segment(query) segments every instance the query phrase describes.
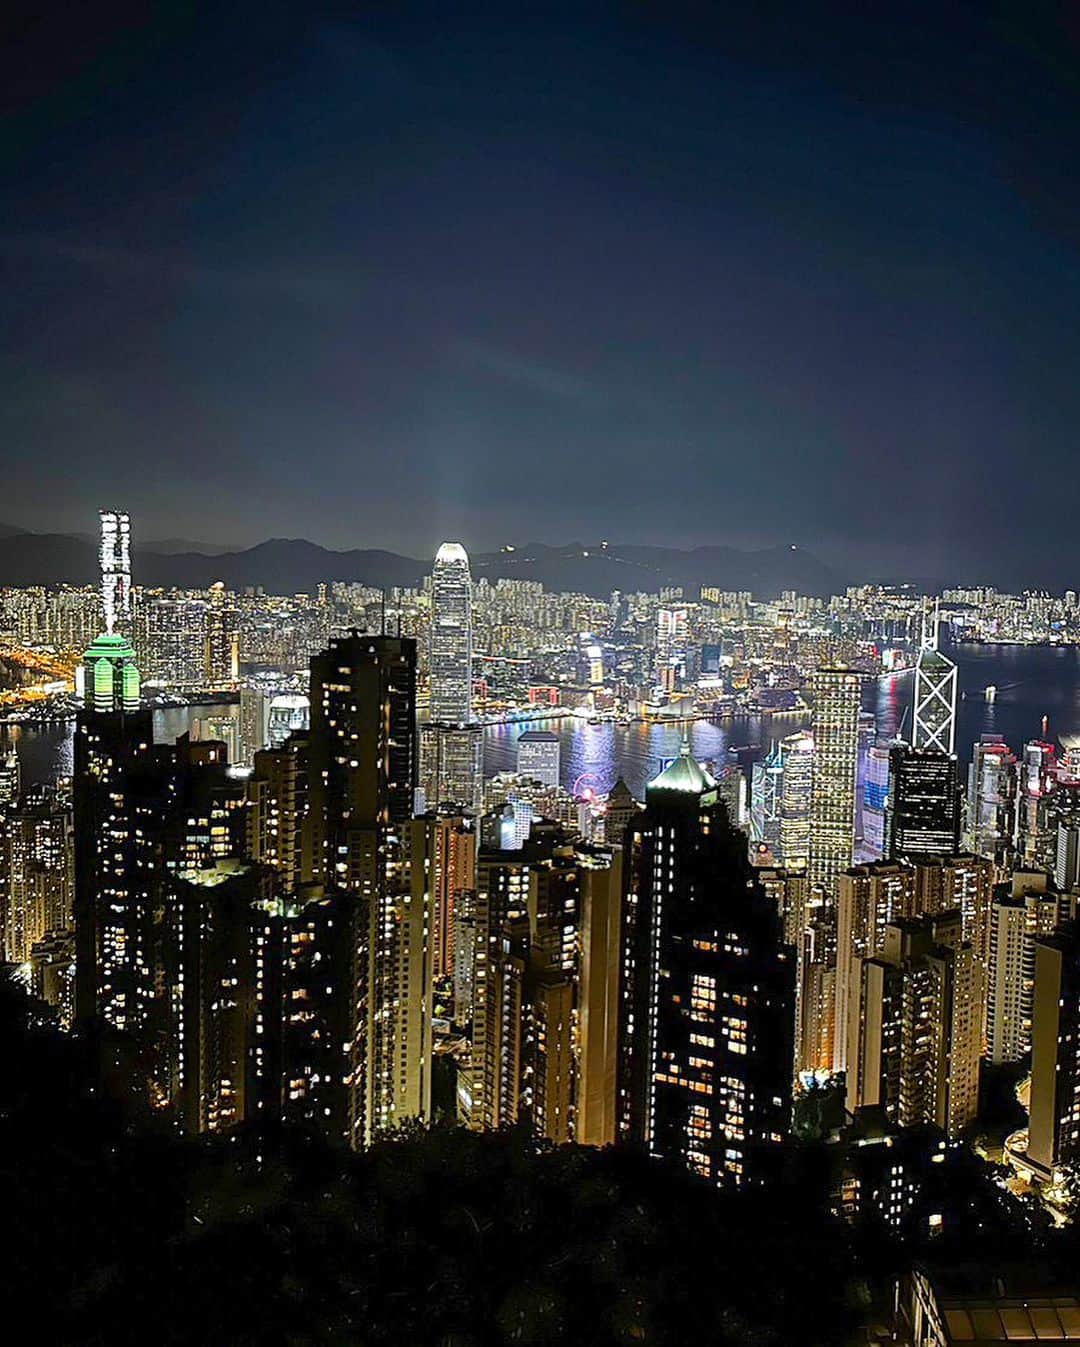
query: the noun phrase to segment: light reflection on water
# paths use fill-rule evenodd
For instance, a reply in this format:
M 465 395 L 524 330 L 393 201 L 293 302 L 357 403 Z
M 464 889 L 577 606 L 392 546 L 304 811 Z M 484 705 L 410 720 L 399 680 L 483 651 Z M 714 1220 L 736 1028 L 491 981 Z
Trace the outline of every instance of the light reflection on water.
M 960 690 L 969 694 L 958 706 L 957 750 L 963 764 L 970 760 L 972 744 L 984 733 L 1001 733 L 1013 749 L 1042 734 L 1042 716 L 1049 716 L 1048 736 L 1080 733 L 1080 652 L 1072 648 L 962 646 L 948 651 L 958 664 Z M 640 797 L 649 778 L 657 773 L 662 760 L 678 754 L 684 725 L 594 725 L 572 718 L 491 726 L 485 732 L 485 770 L 488 775 L 516 769 L 516 739 L 528 728 L 548 728 L 559 734 L 562 750 L 562 783 L 570 790 L 580 781 L 603 793 L 622 775 L 633 792 Z M 790 712 L 782 715 L 745 717 L 722 722 L 696 722 L 689 726 L 691 749 L 699 760 L 721 760 L 729 747 L 750 750 L 743 759 L 763 755 L 772 740 L 781 738 L 808 724 L 808 717 Z M 72 772 L 72 725 L 34 727 L 11 727 L 10 735 L 22 760 L 24 784 L 47 782 Z M 911 674 L 869 680 L 863 705 L 875 712 L 879 737 L 910 734 Z M 155 739 L 165 743 L 188 730 L 194 717 L 236 713 L 236 706 L 199 706 L 155 712 Z M 991 682 L 999 687 L 996 702 L 987 703 L 982 692 Z

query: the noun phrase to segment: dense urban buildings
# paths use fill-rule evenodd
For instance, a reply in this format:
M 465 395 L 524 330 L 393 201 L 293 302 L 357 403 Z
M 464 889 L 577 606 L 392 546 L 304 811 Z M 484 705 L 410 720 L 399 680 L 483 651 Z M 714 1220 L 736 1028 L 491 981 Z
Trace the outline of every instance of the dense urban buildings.
M 1075 1155 L 1059 1081 L 1069 1073 L 1065 943 L 1080 874 L 1080 750 L 1043 732 L 1016 747 L 989 733 L 967 749 L 956 741 L 957 667 L 938 647 L 922 596 L 866 590 L 823 601 L 711 591 L 697 602 L 673 590 L 596 600 L 514 580 L 473 580 L 463 547 L 445 544 L 425 585 L 390 591 L 329 583 L 310 596 L 111 587 L 132 599 L 125 623 L 105 632 L 103 590 L 1 594 L 12 644 L 51 678 L 69 657 L 80 698 L 57 678 L 11 706 L 76 709 L 73 780 L 28 784 L 17 750 L 0 757 L 0 900 L 4 953 L 67 1027 L 95 1042 L 101 1066 L 181 1132 L 228 1133 L 259 1120 L 299 1125 L 359 1150 L 405 1121 L 440 1118 L 482 1131 L 513 1125 L 556 1143 L 624 1144 L 676 1161 L 721 1186 L 766 1183 L 781 1172 L 798 1119 L 829 1104 L 831 1146 L 880 1134 L 901 1148 L 928 1134 L 963 1149 L 978 1121 L 980 1073 L 1031 1068 L 1030 1124 L 1004 1143 L 1017 1180 L 1056 1193 Z M 735 748 L 731 733 L 706 763 L 689 748 L 656 761 L 644 791 L 589 770 L 588 737 L 707 720 L 723 728 L 746 708 L 776 717 L 759 748 Z M 874 676 L 889 663 L 910 678 L 912 706 L 883 728 L 871 711 Z M 851 1159 L 861 1195 L 895 1227 L 914 1199 Z M 157 708 L 190 726 L 189 734 L 161 734 Z M 130 563 L 116 551 L 102 574 Z

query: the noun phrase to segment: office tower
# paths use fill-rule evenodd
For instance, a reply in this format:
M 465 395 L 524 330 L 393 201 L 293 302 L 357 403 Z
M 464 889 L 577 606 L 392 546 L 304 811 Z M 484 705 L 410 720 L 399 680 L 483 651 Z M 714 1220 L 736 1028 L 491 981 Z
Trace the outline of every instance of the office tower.
M 280 694 L 271 699 L 267 714 L 267 748 L 279 748 L 291 735 L 298 732 L 303 733 L 308 730 L 310 722 L 310 701 L 308 697 L 298 694 Z
M 1080 931 L 1074 921 L 1054 935 L 1041 937 L 1035 943 L 1033 1012 L 1032 1017 L 1032 1054 L 1027 1159 L 1033 1171 L 1042 1179 L 1050 1179 L 1057 1168 L 1074 1162 L 1080 1151 Z
M 425 888 L 410 872 L 408 824 L 411 819 L 416 772 L 415 698 L 417 649 L 413 640 L 351 633 L 312 658 L 309 745 L 309 823 L 315 881 L 344 890 L 353 901 L 353 941 L 348 1108 L 348 1139 L 355 1148 L 365 1147 L 378 1132 L 415 1113 L 414 1106 L 423 1093 L 419 1075 L 430 1070 L 430 1054 L 411 1038 L 414 1024 L 425 1023 L 430 1034 L 430 1014 L 423 1007 L 431 986 L 414 954 L 427 919 Z
M 1076 886 L 1080 877 L 1080 827 L 1059 823 L 1055 840 L 1054 877 L 1059 888 L 1068 890 Z
M 1014 852 L 1013 839 L 1015 827 L 1017 780 L 1015 769 L 1017 761 L 1000 735 L 983 735 L 974 746 L 972 763 L 969 768 L 966 820 L 966 848 L 978 855 L 988 857 L 1003 866 L 1008 864 Z
M 692 758 L 685 740 L 682 753 L 647 788 L 645 809 L 630 828 L 624 866 L 619 1085 L 619 1136 L 657 1155 L 677 1157 L 713 1182 L 755 1183 L 769 1173 L 789 1128 L 793 1062 L 794 974 L 792 951 L 783 945 L 780 918 L 749 867 L 745 842 L 718 801 L 713 780 Z
M 911 866 L 889 861 L 880 861 L 850 868 L 839 876 L 837 886 L 837 951 L 834 1052 L 833 1064 L 836 1071 L 847 1071 L 851 1032 L 859 1012 L 858 994 L 861 986 L 863 960 L 879 956 L 884 945 L 886 927 L 893 921 L 914 914 L 915 874 Z
M 863 787 L 862 810 L 862 840 L 864 856 L 869 860 L 882 859 L 886 851 L 885 828 L 886 803 L 889 791 L 890 747 L 874 745 L 867 749 L 866 773 Z
M 806 870 L 809 864 L 811 825 L 811 812 L 814 772 L 814 739 L 808 732 L 800 731 L 784 739 L 781 745 L 783 764 L 780 829 L 780 851 L 776 857 L 789 871 Z
M 420 779 L 426 809 L 440 808 L 471 814 L 478 813 L 483 785 L 483 725 L 478 722 L 456 724 L 430 721 L 420 725 Z
M 916 663 L 914 691 L 912 744 L 914 748 L 952 755 L 955 749 L 955 728 L 957 689 L 957 670 L 955 664 L 938 650 L 938 618 L 936 604 L 933 615 L 924 610 L 924 628 L 921 648 Z
M 138 617 L 138 661 L 145 682 L 183 690 L 197 690 L 205 686 L 205 649 L 206 605 L 199 601 L 183 599 L 153 599 L 140 601 Z
M 430 720 L 455 724 L 468 723 L 472 718 L 472 589 L 468 555 L 461 543 L 445 542 L 437 550 L 432 575 L 432 610 L 430 632 Z
M 886 851 L 890 860 L 930 855 L 951 856 L 959 853 L 961 816 L 957 764 L 954 756 L 935 750 L 894 745 L 889 752 L 890 771 L 886 813 Z
M 238 723 L 238 752 L 232 760 L 236 766 L 251 767 L 256 753 L 262 750 L 266 745 L 267 699 L 259 689 L 243 687 L 240 692 Z
M 237 628 L 237 614 L 229 603 L 224 584 L 219 581 L 211 586 L 205 613 L 206 624 L 204 658 L 204 678 L 206 686 L 212 688 L 233 686 L 239 677 L 239 640 Z
M 882 951 L 878 957 L 861 960 L 858 1016 L 852 1007 L 848 1059 L 848 1108 L 880 1108 L 889 1120 L 901 1127 L 935 1126 L 956 1140 L 977 1114 L 984 975 L 969 946 L 962 943 L 960 913 L 914 918 L 898 918 L 886 926 Z
M 819 886 L 830 900 L 834 898 L 835 881 L 841 871 L 850 867 L 854 860 L 856 781 L 861 676 L 852 670 L 841 668 L 821 668 L 811 675 L 811 689 L 814 701 L 813 720 L 813 779 L 810 816 L 809 876 L 812 886 Z
M 12 806 L 0 820 L 0 914 L 3 920 L 3 958 L 10 963 L 23 964 L 31 962 L 33 947 L 49 933 L 71 928 L 74 879 L 74 843 L 72 810 L 51 792 L 27 797 L 21 805 Z
M 99 714 L 132 714 L 138 711 L 140 702 L 140 678 L 133 649 L 125 636 L 102 634 L 88 647 L 83 659 L 85 699 L 87 709 Z
M 988 1056 L 993 1063 L 1018 1062 L 1031 1048 L 1036 945 L 1041 937 L 1052 935 L 1075 914 L 1076 900 L 1055 890 L 1044 873 L 1017 871 L 1008 882 L 995 887 L 990 908 L 986 1034 Z
M 774 740 L 766 757 L 752 764 L 749 827 L 751 843 L 771 856 L 776 863 L 782 859 L 781 830 L 784 767 L 782 745 Z
M 641 805 L 632 793 L 621 776 L 616 782 L 608 794 L 604 819 L 604 839 L 607 844 L 622 846 L 625 838 L 626 829 L 641 810 Z
M 718 798 L 722 801 L 728 812 L 728 816 L 733 826 L 744 830 L 748 821 L 746 778 L 738 761 L 729 761 L 717 766 L 716 773 L 716 789 Z
M 591 848 L 586 859 L 579 851 L 581 892 L 580 969 L 578 984 L 579 1063 L 574 1137 L 580 1144 L 601 1146 L 614 1143 L 617 1136 L 617 1089 L 619 1034 L 620 926 L 623 885 L 622 846 L 606 849 Z
M 686 653 L 689 642 L 688 608 L 684 605 L 664 606 L 657 611 L 656 628 L 656 684 L 668 693 L 679 687 L 685 674 Z
M 1014 846 L 1019 862 L 1030 867 L 1040 868 L 1050 864 L 1056 831 L 1049 826 L 1047 816 L 1048 802 L 1056 791 L 1058 767 L 1054 746 L 1046 742 L 1034 740 L 1025 743 L 1020 760 L 1015 769 L 1017 777 Z
M 266 1105 L 281 1087 L 278 1078 L 268 1078 L 266 1047 L 281 1011 L 279 1004 L 269 1002 L 260 984 L 270 952 L 264 939 L 266 915 L 261 905 L 265 887 L 256 868 L 235 858 L 175 875 L 164 905 L 165 936 L 163 961 L 170 1002 L 168 1045 L 168 1091 L 179 1127 L 191 1133 L 220 1133 L 258 1116 L 260 1102 Z
M 560 785 L 560 740 L 558 735 L 550 731 L 525 731 L 519 737 L 517 743 L 517 771 L 519 775 L 539 781 L 543 784 L 556 787 Z
M 100 537 L 99 552 L 101 595 L 105 635 L 130 633 L 132 617 L 131 594 L 130 521 L 127 512 L 101 510 L 100 515 Z
M 479 809 L 482 786 L 482 730 L 472 717 L 472 589 L 467 552 L 459 543 L 443 543 L 436 554 L 432 580 L 432 611 L 429 631 L 430 721 L 422 727 L 420 746 L 420 780 L 426 808 L 475 813 Z

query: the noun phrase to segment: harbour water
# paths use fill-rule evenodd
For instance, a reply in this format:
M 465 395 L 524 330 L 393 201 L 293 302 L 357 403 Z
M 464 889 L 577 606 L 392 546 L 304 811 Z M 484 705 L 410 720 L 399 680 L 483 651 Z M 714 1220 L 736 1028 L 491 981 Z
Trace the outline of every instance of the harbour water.
M 985 733 L 1001 734 L 1014 750 L 1030 739 L 1043 737 L 1042 717 L 1048 717 L 1047 737 L 1054 741 L 1059 734 L 1080 734 L 1080 651 L 1073 647 L 985 646 L 962 645 L 942 647 L 957 664 L 960 699 L 957 710 L 956 751 L 965 770 L 974 744 Z M 562 784 L 569 789 L 581 784 L 605 793 L 620 775 L 638 798 L 663 761 L 679 752 L 683 725 L 592 725 L 571 717 L 542 724 L 493 726 L 486 735 L 485 772 L 514 770 L 517 736 L 526 728 L 548 728 L 559 734 L 562 748 Z M 807 713 L 795 713 L 737 718 L 716 723 L 700 721 L 689 726 L 691 749 L 698 760 L 720 760 L 729 748 L 749 749 L 743 759 L 764 756 L 772 742 L 810 724 Z M 874 712 L 880 738 L 909 735 L 913 676 L 910 671 L 868 680 L 864 695 L 864 708 Z M 991 683 L 998 688 L 995 700 L 987 703 L 983 692 Z
M 527 729 L 547 728 L 559 734 L 562 751 L 562 783 L 568 790 L 606 792 L 620 775 L 638 797 L 663 760 L 677 754 L 685 727 L 689 729 L 692 752 L 701 760 L 721 760 L 729 748 L 744 750 L 743 759 L 764 755 L 772 742 L 808 724 L 806 713 L 794 712 L 684 725 L 632 724 L 591 724 L 575 718 L 489 726 L 485 734 L 485 774 L 515 770 L 517 738 Z M 1073 647 L 983 646 L 960 645 L 946 649 L 959 667 L 960 700 L 957 717 L 957 752 L 964 766 L 970 760 L 972 745 L 984 732 L 1001 734 L 1014 750 L 1030 739 L 1043 737 L 1043 716 L 1047 717 L 1046 737 L 1054 741 L 1060 734 L 1080 734 L 1080 651 Z M 27 786 L 72 773 L 72 724 L 15 727 L 13 733 Z M 864 706 L 875 713 L 879 736 L 886 738 L 910 730 L 911 672 L 868 680 Z M 155 738 L 165 743 L 189 729 L 193 718 L 229 712 L 230 708 L 202 706 L 155 712 Z M 997 687 L 996 699 L 988 703 L 983 692 L 991 684 Z

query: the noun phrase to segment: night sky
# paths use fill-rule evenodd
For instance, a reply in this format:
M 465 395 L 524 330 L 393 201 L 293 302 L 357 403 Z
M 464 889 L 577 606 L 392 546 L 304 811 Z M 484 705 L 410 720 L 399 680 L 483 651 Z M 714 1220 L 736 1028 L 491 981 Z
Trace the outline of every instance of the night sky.
M 1075 5 L 453 4 L 229 5 L 30 5 L 8 30 L 0 79 L 4 98 L 0 363 L 1 521 L 33 528 L 90 529 L 99 504 L 127 506 L 142 538 L 184 537 L 242 545 L 276 535 L 426 554 L 444 536 L 484 549 L 508 541 L 609 538 L 672 545 L 797 543 L 844 567 L 970 577 L 1004 549 L 1045 556 L 1050 580 L 1076 562 L 1080 401 L 1080 8 Z

